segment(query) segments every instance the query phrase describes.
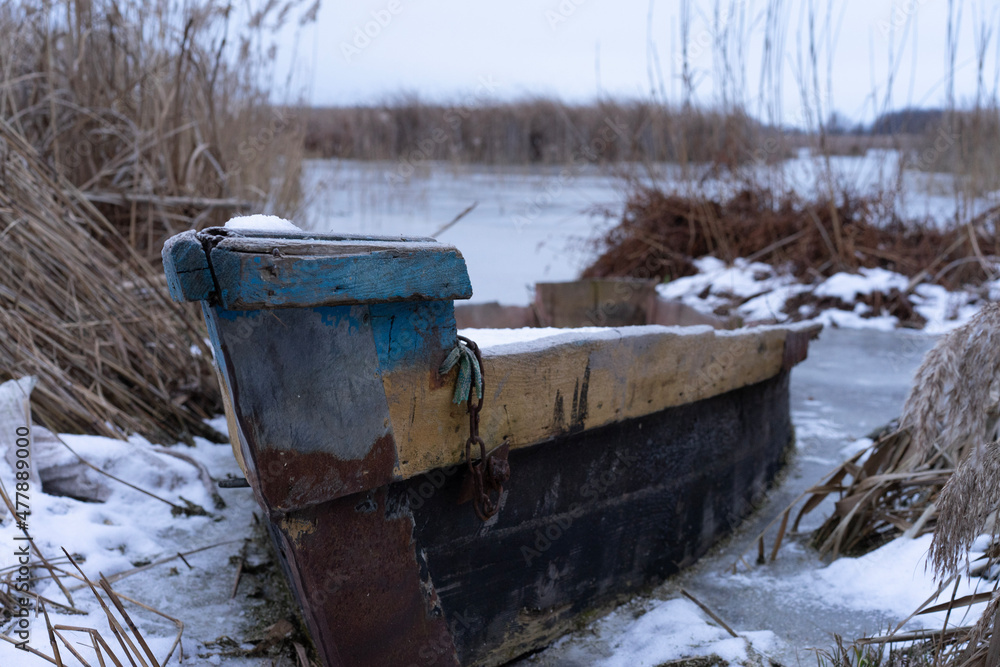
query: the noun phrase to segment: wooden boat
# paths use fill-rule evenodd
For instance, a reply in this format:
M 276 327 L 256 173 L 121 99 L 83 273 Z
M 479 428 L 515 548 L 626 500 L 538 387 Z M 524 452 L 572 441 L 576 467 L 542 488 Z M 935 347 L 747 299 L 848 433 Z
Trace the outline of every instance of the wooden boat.
M 636 326 L 582 334 L 572 332 L 524 344 L 488 348 L 480 355 L 485 390 L 473 420 L 467 403 L 453 403 L 457 371 L 438 372 L 457 344 L 453 300 L 472 296 L 465 261 L 456 248 L 425 238 L 388 238 L 238 231 L 220 228 L 174 236 L 162 251 L 170 289 L 175 299 L 200 301 L 215 352 L 235 454 L 269 523 L 287 575 L 319 652 L 327 665 L 499 665 L 545 645 L 587 619 L 690 564 L 749 513 L 783 463 L 793 439 L 788 402 L 789 370 L 804 357 L 817 327 L 764 327 L 721 332 L 708 327 Z

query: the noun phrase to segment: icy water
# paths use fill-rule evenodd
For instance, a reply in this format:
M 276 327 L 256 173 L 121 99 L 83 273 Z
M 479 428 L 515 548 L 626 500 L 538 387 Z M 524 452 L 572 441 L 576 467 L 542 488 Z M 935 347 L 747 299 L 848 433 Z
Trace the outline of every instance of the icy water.
M 754 539 L 797 496 L 848 457 L 851 444 L 899 415 L 914 373 L 934 339 L 914 333 L 827 329 L 812 343 L 808 359 L 791 372 L 791 404 L 797 439 L 797 452 L 779 487 L 770 495 L 767 505 L 740 528 L 737 534 L 675 583 L 691 591 L 738 631 L 770 629 L 791 645 L 784 664 L 816 664 L 812 653 L 802 651 L 810 647 L 830 647 L 833 632 L 851 638 L 884 631 L 889 623 L 897 623 L 903 619 L 843 610 L 831 600 L 813 599 L 808 595 L 790 598 L 787 592 L 727 586 L 725 573 L 743 551 L 751 550 L 747 561 L 753 564 L 756 554 Z M 819 567 L 814 551 L 794 545 L 781 551 L 773 564 L 766 566 L 775 575 L 787 575 L 797 570 Z M 823 506 L 803 519 L 801 531 L 817 527 L 829 512 Z
M 311 230 L 367 234 L 433 236 L 458 248 L 465 256 L 473 288 L 472 301 L 527 305 L 533 297 L 531 288 L 536 282 L 574 280 L 592 253 L 586 243 L 611 224 L 603 216 L 589 213 L 598 206 L 620 213 L 624 200 L 621 181 L 612 174 L 596 168 L 499 168 L 465 165 L 458 169 L 442 162 L 420 167 L 410 176 L 402 163 L 317 160 L 306 163 L 304 189 L 310 201 L 303 221 Z M 436 233 L 472 204 L 477 206 L 450 229 Z
M 641 166 L 491 166 L 425 162 L 415 165 L 401 161 L 365 162 L 346 160 L 309 160 L 303 172 L 304 212 L 295 222 L 316 231 L 369 234 L 432 236 L 456 246 L 465 255 L 474 292 L 472 302 L 529 303 L 533 297 L 531 288 L 536 282 L 571 280 L 595 257 L 594 240 L 620 219 L 628 189 L 625 178 L 717 197 L 730 196 L 741 181 L 694 178 L 681 182 L 679 167 L 671 165 Z M 898 213 L 905 219 L 951 220 L 956 206 L 947 175 L 906 172 L 901 184 L 906 195 L 896 201 Z M 895 185 L 896 155 L 890 151 L 870 151 L 864 157 L 831 157 L 830 166 L 838 181 L 863 194 Z M 825 163 L 803 150 L 798 157 L 758 175 L 759 182 L 778 191 L 792 189 L 807 197 L 813 193 Z M 473 203 L 477 206 L 451 228 L 439 231 Z M 989 201 L 974 202 L 976 211 L 989 205 Z

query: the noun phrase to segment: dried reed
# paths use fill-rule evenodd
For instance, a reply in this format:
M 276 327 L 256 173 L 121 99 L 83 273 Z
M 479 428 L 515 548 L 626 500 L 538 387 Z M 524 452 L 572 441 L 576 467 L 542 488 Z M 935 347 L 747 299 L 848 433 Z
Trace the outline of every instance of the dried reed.
M 948 287 L 981 282 L 993 276 L 977 262 L 964 261 L 976 255 L 976 249 L 991 255 L 1000 254 L 1000 241 L 987 230 L 998 211 L 992 210 L 979 216 L 972 224 L 943 231 L 919 221 L 902 222 L 880 198 L 856 196 L 846 189 L 833 200 L 822 198 L 807 202 L 793 193 L 781 193 L 752 184 L 722 202 L 707 195 L 669 194 L 657 189 L 637 188 L 628 201 L 620 223 L 596 242 L 601 254 L 583 273 L 584 277 L 677 278 L 695 272 L 692 260 L 709 254 L 729 262 L 741 257 L 763 261 L 805 280 L 842 271 L 881 267 L 921 280 L 935 281 Z
M 115 436 L 137 431 L 158 442 L 190 441 L 192 436 L 220 437 L 201 420 L 221 410 L 220 399 L 203 335 L 188 323 L 199 321 L 196 312 L 169 302 L 158 266 L 162 241 L 179 231 L 221 222 L 237 208 L 287 213 L 297 206 L 302 137 L 295 114 L 271 104 L 260 84 L 271 70 L 273 57 L 262 46 L 269 27 L 294 16 L 306 0 L 247 4 L 246 26 L 240 29 L 231 4 L 214 0 L 191 3 L 168 0 L 22 0 L 0 6 L 0 274 L 0 380 L 32 373 L 41 379 L 32 399 L 35 418 L 55 432 L 84 432 Z M 315 6 L 300 16 L 303 21 L 315 19 Z
M 269 29 L 295 16 L 307 0 L 249 2 L 239 8 L 221 0 L 185 2 L 178 0 L 22 0 L 0 4 L 0 116 L 16 128 L 56 171 L 78 186 L 134 248 L 156 264 L 163 240 L 179 231 L 223 222 L 236 209 L 292 214 L 299 202 L 298 178 L 302 154 L 302 136 L 296 114 L 269 102 L 272 91 L 263 90 L 260 83 L 273 77 L 273 54 L 266 46 Z M 315 19 L 315 8 L 307 8 L 299 20 Z
M 190 327 L 195 315 L 169 300 L 159 272 L 132 251 L 115 229 L 80 192 L 55 172 L 11 125 L 0 119 L 0 297 L 0 380 L 35 374 L 40 380 L 32 395 L 33 417 L 54 432 L 86 432 L 118 437 L 131 432 L 140 432 L 156 442 L 172 443 L 199 435 L 218 440 L 220 436 L 202 421 L 220 411 L 221 403 L 209 352 L 200 333 Z
M 412 161 L 443 160 L 464 163 L 511 164 L 565 164 L 582 159 L 598 162 L 634 161 L 638 162 L 685 161 L 733 166 L 753 160 L 753 151 L 763 140 L 759 124 L 741 112 L 693 108 L 677 109 L 649 101 L 621 101 L 603 100 L 590 105 L 572 105 L 550 99 L 536 98 L 506 104 L 485 98 L 451 106 L 425 103 L 414 97 L 405 97 L 374 106 L 308 109 L 305 113 L 305 147 L 311 155 L 327 158 Z
M 993 339 L 1000 326 L 1000 304 L 988 304 L 967 324 L 942 337 L 924 359 L 906 401 L 901 419 L 878 434 L 871 446 L 848 459 L 823 480 L 806 491 L 782 514 L 784 527 L 794 506 L 805 499 L 791 527 L 795 533 L 803 516 L 819 508 L 825 499 L 836 496 L 833 512 L 812 536 L 821 553 L 832 555 L 865 552 L 903 534 L 914 537 L 937 530 L 932 556 L 940 572 L 954 569 L 962 549 L 966 549 L 981 528 L 981 521 L 1000 506 L 1000 492 L 988 488 L 992 480 L 1000 479 L 1000 444 L 980 445 L 997 439 L 997 416 L 1000 405 L 1000 389 L 995 370 L 1000 367 L 1000 347 Z M 776 555 L 786 533 L 780 530 L 771 553 Z M 763 550 L 763 533 L 757 540 Z M 956 465 L 963 472 L 954 476 Z

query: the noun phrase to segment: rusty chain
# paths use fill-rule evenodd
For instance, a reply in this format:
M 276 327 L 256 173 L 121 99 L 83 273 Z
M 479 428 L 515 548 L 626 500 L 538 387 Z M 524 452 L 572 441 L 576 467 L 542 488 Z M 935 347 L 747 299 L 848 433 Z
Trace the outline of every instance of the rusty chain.
M 485 372 L 480 351 L 477 344 L 467 337 L 457 336 L 473 353 L 480 370 L 480 391 L 477 402 L 473 402 L 477 393 L 476 383 L 471 381 L 468 396 L 469 429 L 470 435 L 465 444 L 465 456 L 468 472 L 473 484 L 472 498 L 477 516 L 484 522 L 499 512 L 504 482 L 510 479 L 510 468 L 507 459 L 510 445 L 506 442 L 488 455 L 485 442 L 479 435 L 480 415 L 485 397 Z M 473 445 L 479 445 L 479 459 L 473 463 L 472 452 Z M 492 496 L 492 492 L 496 492 L 496 500 Z

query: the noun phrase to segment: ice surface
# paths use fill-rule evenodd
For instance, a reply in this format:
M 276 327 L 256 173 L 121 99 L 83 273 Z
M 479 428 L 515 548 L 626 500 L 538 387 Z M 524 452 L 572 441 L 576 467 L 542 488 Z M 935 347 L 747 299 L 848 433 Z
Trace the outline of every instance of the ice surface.
M 359 162 L 340 160 L 312 160 L 304 168 L 304 189 L 314 195 L 303 219 L 307 227 L 316 231 L 373 234 L 433 235 L 474 201 L 479 205 L 454 226 L 440 233 L 441 240 L 455 245 L 465 255 L 474 293 L 471 301 L 523 305 L 530 303 L 535 282 L 575 279 L 597 251 L 592 241 L 616 222 L 629 190 L 616 173 L 595 168 L 463 166 L 459 169 L 449 163 Z M 748 322 L 789 320 L 783 311 L 787 300 L 807 292 L 844 298 L 848 303 L 875 290 L 905 289 L 909 279 L 883 269 L 864 269 L 858 274 L 841 273 L 819 283 L 804 286 L 791 276 L 762 263 L 738 259 L 730 267 L 712 256 L 694 261 L 700 273 L 659 286 L 660 294 L 708 313 L 737 299 L 744 301 L 733 311 Z M 896 213 L 903 219 L 924 218 L 943 225 L 954 217 L 953 180 L 950 175 L 905 171 L 903 185 L 906 195 L 898 200 Z M 973 292 L 948 293 L 924 284 L 909 296 L 919 314 L 929 320 L 925 332 L 938 334 L 965 323 L 979 308 L 983 296 Z M 861 195 L 896 186 L 898 155 L 893 151 L 871 150 L 862 156 L 831 156 L 829 166 L 841 181 L 854 184 Z M 804 149 L 794 158 L 753 176 L 782 190 L 791 188 L 804 197 L 814 196 L 827 162 Z M 863 309 L 856 311 L 826 311 L 820 321 L 835 326 L 885 330 L 898 326 L 896 319 Z M 708 178 L 700 180 L 696 194 L 723 196 L 735 194 L 733 184 Z M 650 168 L 660 182 L 683 188 L 674 165 L 655 165 Z M 984 285 L 984 292 L 1000 298 L 1000 281 Z M 989 208 L 991 200 L 971 202 L 971 213 Z
M 502 167 L 425 162 L 414 167 L 406 162 L 359 162 L 340 160 L 312 160 L 305 163 L 302 188 L 313 196 L 303 224 L 316 232 L 433 236 L 458 248 L 466 259 L 475 303 L 495 301 L 512 305 L 526 305 L 532 302 L 535 282 L 575 279 L 592 254 L 588 240 L 614 222 L 589 212 L 596 207 L 619 211 L 626 195 L 615 175 L 595 167 Z M 453 226 L 438 234 L 456 215 L 475 202 L 478 206 Z

